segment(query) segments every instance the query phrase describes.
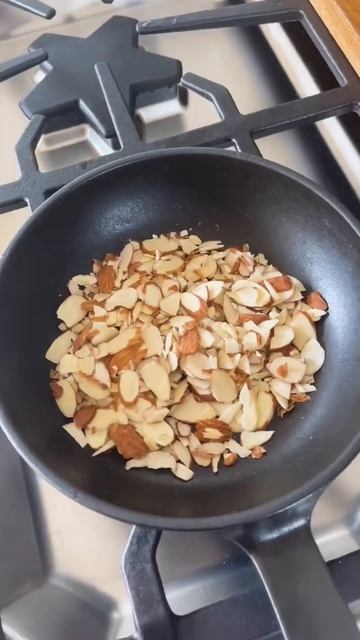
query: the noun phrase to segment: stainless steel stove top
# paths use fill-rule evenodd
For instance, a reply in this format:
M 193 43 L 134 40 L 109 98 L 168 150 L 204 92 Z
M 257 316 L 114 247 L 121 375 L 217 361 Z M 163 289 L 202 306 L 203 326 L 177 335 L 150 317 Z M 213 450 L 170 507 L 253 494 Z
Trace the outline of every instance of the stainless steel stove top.
M 0 543 L 0 609 L 5 606 L 2 617 L 5 636 L 14 640 L 115 639 L 128 637 L 133 631 L 130 606 L 121 572 L 121 558 L 131 527 L 90 511 L 67 498 L 23 465 L 2 434 L 0 440 L 0 503 L 9 524 Z M 302 62 L 287 35 L 279 25 L 270 25 L 261 30 L 219 29 L 215 41 L 212 31 L 146 37 L 145 45 L 152 51 L 180 59 L 184 69 L 210 78 L 227 86 L 240 109 L 245 113 L 288 100 L 296 94 L 305 95 L 318 90 L 310 71 Z M 244 559 L 236 548 L 212 534 L 164 533 L 161 541 L 158 560 L 170 604 L 176 613 L 186 613 L 244 590 Z M 264 156 L 295 169 L 327 187 L 336 188 L 340 197 L 347 201 L 349 188 L 332 155 L 337 158 L 354 192 L 360 193 L 360 160 L 341 123 L 333 118 L 316 127 L 284 133 L 264 139 L 259 145 Z M 66 9 L 65 3 L 59 1 L 60 17 L 53 23 L 23 18 L 14 25 L 12 9 L 1 9 L 0 61 L 22 54 L 33 39 L 44 31 L 80 36 L 88 35 L 112 15 L 121 13 L 143 19 L 195 10 L 192 0 L 166 0 L 112 7 L 98 3 L 79 3 L 79 11 Z M 360 548 L 360 460 L 359 456 L 326 491 L 316 507 L 313 519 L 313 530 L 322 553 L 328 561 Z M 0 85 L 0 180 L 3 184 L 18 176 L 13 147 L 28 122 L 17 105 L 38 78 L 33 70 Z M 103 141 L 84 125 L 62 133 L 48 134 L 41 141 L 36 154 L 42 171 L 110 152 Z M 144 123 L 146 139 L 152 140 L 214 121 L 216 116 L 211 104 L 192 95 L 188 107 L 184 112 L 175 102 L 145 109 L 139 115 Z M 26 218 L 28 211 L 20 210 L 0 215 L 0 254 Z M 196 9 L 211 8 L 216 4 L 211 0 L 197 0 Z

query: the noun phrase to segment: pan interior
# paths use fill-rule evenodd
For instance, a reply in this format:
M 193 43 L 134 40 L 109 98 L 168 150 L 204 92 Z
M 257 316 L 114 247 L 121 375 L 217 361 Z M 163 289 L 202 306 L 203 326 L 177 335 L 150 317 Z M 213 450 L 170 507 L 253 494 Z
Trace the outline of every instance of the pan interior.
M 338 211 L 325 200 L 303 184 L 265 164 L 221 154 L 188 152 L 149 157 L 111 168 L 64 191 L 47 203 L 20 235 L 3 262 L 0 280 L 1 311 L 0 318 L 0 343 L 1 347 L 0 394 L 3 425 L 13 441 L 32 463 L 52 472 L 57 485 L 86 501 L 90 506 L 121 518 L 156 524 L 156 517 L 168 518 L 169 526 L 181 525 L 181 519 L 193 518 L 195 528 L 202 518 L 217 516 L 251 517 L 251 511 L 297 490 L 331 465 L 349 448 L 359 432 L 359 393 L 357 380 L 360 348 L 357 336 L 360 323 L 359 286 L 360 261 L 358 236 Z M 81 450 L 61 428 L 63 420 L 48 392 L 49 365 L 44 358 L 46 348 L 57 333 L 56 310 L 66 292 L 65 284 L 74 273 L 89 273 L 92 257 L 101 257 L 108 251 L 118 252 L 129 238 L 142 239 L 150 234 L 190 228 L 205 239 L 222 239 L 227 246 L 248 242 L 253 251 L 262 252 L 280 269 L 301 279 L 310 290 L 320 290 L 329 303 L 331 313 L 318 330 L 326 351 L 326 363 L 316 379 L 318 389 L 309 403 L 300 406 L 285 418 L 274 422 L 277 432 L 268 447 L 268 453 L 261 461 L 243 460 L 232 468 L 222 468 L 216 477 L 207 469 L 199 469 L 191 483 L 181 483 L 166 472 L 134 471 L 127 473 L 119 456 L 113 453 L 92 459 L 88 449 Z

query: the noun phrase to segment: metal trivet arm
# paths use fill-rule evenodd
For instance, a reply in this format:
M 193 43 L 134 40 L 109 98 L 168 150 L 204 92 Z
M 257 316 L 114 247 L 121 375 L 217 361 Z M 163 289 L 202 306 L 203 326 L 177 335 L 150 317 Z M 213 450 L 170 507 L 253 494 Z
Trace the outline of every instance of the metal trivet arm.
M 48 20 L 52 19 L 56 14 L 56 10 L 52 7 L 39 0 L 0 0 L 3 3 L 28 12 Z

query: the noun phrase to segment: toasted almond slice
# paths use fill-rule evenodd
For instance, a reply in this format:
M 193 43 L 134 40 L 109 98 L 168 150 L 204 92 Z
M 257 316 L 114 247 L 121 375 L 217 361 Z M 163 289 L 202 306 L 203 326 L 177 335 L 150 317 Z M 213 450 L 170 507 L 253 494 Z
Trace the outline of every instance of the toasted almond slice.
M 137 301 L 138 297 L 137 289 L 131 287 L 127 288 L 124 288 L 117 291 L 108 298 L 105 303 L 105 310 L 110 311 L 118 307 L 123 307 L 127 309 L 132 309 Z
M 314 292 L 310 292 L 306 298 L 306 304 L 315 309 L 318 309 L 322 311 L 327 312 L 328 308 L 328 304 L 327 303 L 324 299 L 319 292 L 318 292 L 312 291 Z
M 45 356 L 47 360 L 55 364 L 59 363 L 63 355 L 65 355 L 69 349 L 72 343 L 75 338 L 75 334 L 71 331 L 68 330 L 59 335 L 52 343 L 48 349 Z
M 307 375 L 312 375 L 318 371 L 323 365 L 325 358 L 325 350 L 316 339 L 310 339 L 305 345 L 301 353 L 301 357 L 305 362 Z
M 180 298 L 181 304 L 188 313 L 197 318 L 206 317 L 207 313 L 207 306 L 204 300 L 203 300 L 193 293 L 187 292 L 182 293 Z
M 188 448 L 183 445 L 179 440 L 177 440 L 173 442 L 171 446 L 171 450 L 177 459 L 187 467 L 190 467 L 191 463 L 191 456 Z
M 299 311 L 294 314 L 292 320 L 290 321 L 290 325 L 293 329 L 295 334 L 293 340 L 294 345 L 300 350 L 302 349 L 308 340 L 312 339 L 316 339 L 316 331 L 315 327 L 309 317 L 303 312 Z
M 306 367 L 304 362 L 300 360 L 293 358 L 284 356 L 276 358 L 270 363 L 267 366 L 268 369 L 273 376 L 287 382 L 294 383 L 300 382 L 304 376 L 306 371 Z
M 187 355 L 184 359 L 181 359 L 182 368 L 188 376 L 202 380 L 208 380 L 210 376 L 209 369 L 211 368 L 210 364 L 209 357 L 202 353 L 198 352 L 196 353 Z
M 155 423 L 142 423 L 136 424 L 136 428 L 143 438 L 145 443 L 149 448 L 151 450 L 157 450 L 159 446 L 165 447 L 171 444 L 174 439 L 174 431 L 166 421 L 162 421 Z
M 57 311 L 57 317 L 65 323 L 67 327 L 71 328 L 75 325 L 81 322 L 86 315 L 87 311 L 83 309 L 84 298 L 79 295 L 71 295 L 65 299 L 59 307 Z
M 57 369 L 61 375 L 67 376 L 69 374 L 77 372 L 78 368 L 78 360 L 76 356 L 72 354 L 65 353 L 62 357 L 57 367 Z
M 129 404 L 133 403 L 136 399 L 139 393 L 139 377 L 136 371 L 127 370 L 121 373 L 119 381 L 119 389 L 121 397 L 125 403 Z
M 96 380 L 91 376 L 87 376 L 83 374 L 79 373 L 74 375 L 81 391 L 86 395 L 95 400 L 101 400 L 106 398 L 109 396 L 110 392 L 109 388 L 104 385 L 103 386 Z
M 110 440 L 103 445 L 103 446 L 96 450 L 92 453 L 92 457 L 95 457 L 104 453 L 107 452 L 112 449 L 116 446 L 114 442 L 111 440 Z
M 162 295 L 165 297 L 169 296 L 175 293 L 179 292 L 180 286 L 178 280 L 173 278 L 164 278 L 161 283 L 161 287 Z
M 198 402 L 190 392 L 180 402 L 180 403 L 172 407 L 171 414 L 176 419 L 186 423 L 193 424 L 204 420 L 211 419 L 216 417 L 216 413 L 210 404 L 206 402 Z
M 63 429 L 83 448 L 88 444 L 87 440 L 82 430 L 77 427 L 74 423 L 71 423 L 63 425 Z
M 217 240 L 211 240 L 209 241 L 205 241 L 200 244 L 199 248 L 199 252 L 202 253 L 207 253 L 214 250 L 218 250 L 224 247 L 223 243 L 221 241 Z
M 241 433 L 241 442 L 244 447 L 248 449 L 252 449 L 256 446 L 260 446 L 270 440 L 274 433 L 274 431 L 263 431 L 259 430 L 254 432 L 245 432 L 245 431 Z
M 111 382 L 109 372 L 107 368 L 103 362 L 96 362 L 93 376 L 96 381 L 101 385 L 105 387 L 110 388 L 111 386 Z
M 164 341 L 159 330 L 156 326 L 150 324 L 143 327 L 141 331 L 141 334 L 144 341 L 144 345 L 146 349 L 146 357 L 149 358 L 156 355 L 160 355 L 164 347 Z
M 168 273 L 174 273 L 179 271 L 183 268 L 184 262 L 178 255 L 173 255 L 168 257 L 166 256 L 153 265 L 153 271 L 160 275 L 164 275 Z
M 267 280 L 275 290 L 277 293 L 281 293 L 286 291 L 290 291 L 293 287 L 292 281 L 291 280 L 288 276 L 284 275 L 280 275 L 270 278 L 267 279 Z
M 208 454 L 200 450 L 200 448 L 193 451 L 192 452 L 192 457 L 198 466 L 207 467 L 211 465 L 211 456 Z
M 108 354 L 115 354 L 124 349 L 129 345 L 130 341 L 134 340 L 136 335 L 136 330 L 134 326 L 132 326 L 122 331 L 115 337 L 107 343 L 108 349 Z
M 274 401 L 271 393 L 261 390 L 257 396 L 257 430 L 262 429 L 269 424 L 274 414 Z
M 144 300 L 145 304 L 153 308 L 159 308 L 162 296 L 160 289 L 154 284 L 147 284 L 145 288 L 145 296 Z
M 235 453 L 231 452 L 225 452 L 223 455 L 223 460 L 224 464 L 226 467 L 233 466 L 236 462 L 238 457 Z
M 248 282 L 248 286 L 238 290 L 229 292 L 229 296 L 237 303 L 244 306 L 249 307 L 255 307 L 257 300 L 258 292 L 255 287 L 250 287 Z
M 115 286 L 120 286 L 121 281 L 126 277 L 127 272 L 133 256 L 134 249 L 131 243 L 127 243 L 124 247 L 120 255 L 120 260 L 118 265 L 118 269 L 115 281 Z
M 168 238 L 162 235 L 160 238 L 154 238 L 145 240 L 142 242 L 142 246 L 143 250 L 149 253 L 155 253 L 157 250 L 161 253 L 170 253 L 176 251 L 178 247 L 178 241 L 173 238 Z
M 117 413 L 114 409 L 108 408 L 102 408 L 97 408 L 94 416 L 86 426 L 94 431 L 103 430 L 107 429 L 112 424 L 119 422 Z M 127 422 L 127 418 L 124 413 L 125 425 Z M 124 419 L 122 419 L 122 423 L 124 423 Z
M 290 398 L 291 390 L 291 386 L 290 382 L 284 382 L 286 381 L 279 379 L 275 378 L 271 380 L 270 380 L 269 384 L 271 391 L 275 393 L 280 395 L 285 398 L 288 399 Z
M 207 282 L 206 281 L 206 285 L 208 290 L 208 298 L 209 300 L 213 300 L 219 296 L 222 292 L 224 289 L 224 282 L 220 280 L 211 280 Z
M 64 416 L 71 419 L 74 415 L 76 410 L 76 394 L 74 389 L 69 379 L 57 381 L 57 385 L 62 389 L 62 394 L 55 398 L 56 403 L 59 409 Z
M 176 469 L 172 471 L 175 476 L 180 479 L 184 481 L 188 481 L 192 479 L 194 475 L 194 472 L 182 463 L 177 463 L 175 468 Z
M 95 346 L 97 346 L 105 342 L 108 342 L 116 336 L 118 335 L 118 330 L 114 327 L 105 327 L 99 330 L 95 334 L 91 339 L 91 343 Z
M 270 349 L 273 350 L 280 349 L 285 346 L 291 343 L 295 337 L 295 333 L 293 328 L 286 325 L 274 326 L 274 334 L 270 342 Z
M 102 447 L 105 443 L 107 439 L 107 433 L 108 435 L 107 429 L 94 431 L 92 429 L 86 428 L 85 431 L 85 436 L 88 444 L 91 448 L 96 450 Z
M 141 369 L 141 375 L 148 388 L 161 400 L 168 401 L 170 398 L 170 384 L 168 375 L 164 368 L 155 361 L 151 361 L 144 364 Z
M 205 349 L 208 349 L 212 347 L 214 343 L 215 339 L 213 333 L 199 326 L 198 333 L 200 346 Z
M 234 381 L 228 373 L 223 370 L 219 369 L 215 370 L 211 373 L 211 392 L 215 399 L 219 402 L 231 402 L 236 399 L 237 394 L 237 390 L 236 385 Z
M 176 316 L 178 312 L 180 304 L 180 292 L 176 292 L 171 294 L 164 298 L 160 302 L 160 309 L 165 313 L 172 316 Z
M 206 282 L 202 282 L 202 283 L 196 285 L 192 285 L 190 292 L 199 298 L 206 302 L 207 302 L 209 293 Z
M 199 449 L 196 451 L 201 451 L 213 456 L 214 455 L 219 455 L 225 452 L 225 446 L 223 443 L 219 442 L 208 442 L 200 445 Z
M 168 468 L 175 472 L 176 466 L 176 461 L 174 457 L 170 454 L 166 452 L 162 451 L 154 451 L 148 453 L 144 458 L 140 459 L 136 459 L 128 460 L 125 467 L 127 471 L 132 468 L 145 466 L 150 469 L 166 469 Z
M 233 453 L 234 453 L 241 458 L 245 458 L 250 456 L 251 454 L 251 450 L 239 444 L 236 440 L 232 439 L 224 443 L 226 449 Z

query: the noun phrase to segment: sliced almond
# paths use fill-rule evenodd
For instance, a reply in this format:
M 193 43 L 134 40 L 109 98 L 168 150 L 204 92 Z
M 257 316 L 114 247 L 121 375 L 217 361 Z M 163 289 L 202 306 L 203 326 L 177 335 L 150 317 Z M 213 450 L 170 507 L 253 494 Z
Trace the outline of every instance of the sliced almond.
M 142 328 L 141 333 L 144 343 L 146 350 L 146 357 L 150 358 L 151 357 L 156 355 L 160 355 L 164 347 L 164 342 L 159 330 L 157 327 L 150 324 Z
M 300 311 L 295 313 L 291 321 L 290 325 L 294 331 L 294 335 L 293 342 L 296 347 L 301 350 L 309 339 L 316 339 L 316 330 L 312 322 L 308 316 Z
M 71 423 L 63 425 L 63 429 L 83 448 L 88 444 L 87 440 L 82 430 L 76 427 L 74 423 Z
M 81 391 L 90 398 L 94 400 L 101 400 L 109 397 L 110 391 L 108 387 L 100 383 L 91 376 L 87 376 L 81 373 L 77 373 L 79 374 L 75 374 L 76 380 Z
M 45 356 L 47 360 L 55 364 L 59 363 L 61 358 L 65 355 L 70 348 L 72 343 L 75 338 L 75 334 L 71 331 L 65 331 L 56 338 L 52 343 L 48 349 Z
M 168 375 L 163 367 L 155 361 L 151 361 L 144 364 L 141 370 L 141 375 L 148 388 L 161 400 L 168 401 L 170 398 L 170 384 Z
M 114 293 L 106 300 L 105 305 L 105 310 L 110 311 L 118 307 L 123 307 L 127 309 L 132 309 L 135 305 L 138 298 L 138 294 L 135 288 L 128 287 L 130 288 L 124 288 L 119 290 Z
M 295 336 L 294 328 L 284 325 L 274 326 L 274 334 L 270 342 L 270 349 L 273 350 L 281 349 L 282 347 L 286 346 L 292 342 Z
M 59 307 L 57 311 L 57 317 L 65 323 L 67 327 L 71 328 L 72 327 L 83 320 L 87 313 L 87 311 L 83 309 L 84 298 L 79 295 L 71 295 L 65 299 Z
M 136 371 L 127 370 L 121 373 L 119 380 L 119 391 L 124 403 L 131 404 L 135 401 L 139 393 L 139 377 Z
M 301 381 L 305 375 L 306 369 L 305 363 L 303 361 L 293 358 L 284 356 L 276 358 L 269 364 L 267 366 L 268 369 L 273 376 L 280 379 L 293 384 Z
M 215 399 L 219 402 L 231 402 L 236 399 L 237 394 L 237 390 L 236 385 L 234 381 L 228 373 L 223 370 L 219 369 L 212 372 L 211 377 L 211 392 Z
M 178 312 L 180 304 L 180 292 L 176 292 L 171 294 L 166 297 L 161 299 L 160 304 L 160 309 L 165 313 L 171 316 L 176 316 Z
M 258 393 L 257 400 L 257 423 L 256 427 L 258 430 L 263 428 L 268 425 L 273 417 L 274 413 L 274 401 L 271 393 L 262 390 Z
M 270 440 L 274 433 L 274 431 L 263 431 L 259 430 L 254 432 L 245 432 L 245 431 L 241 433 L 241 442 L 244 447 L 248 449 L 251 449 L 256 446 L 260 446 Z
M 182 463 L 177 463 L 175 468 L 176 469 L 172 471 L 176 477 L 184 481 L 188 481 L 192 479 L 194 475 L 194 472 Z
M 162 274 L 174 273 L 181 270 L 185 262 L 178 256 L 174 255 L 172 256 L 163 258 L 153 265 L 153 271 L 159 275 Z
M 310 339 L 303 348 L 301 352 L 301 358 L 305 361 L 306 369 L 306 374 L 311 375 L 315 374 L 323 365 L 325 358 L 325 350 L 316 339 Z
M 63 415 L 68 418 L 72 418 L 74 416 L 76 409 L 76 394 L 74 389 L 69 379 L 59 380 L 57 384 L 62 390 L 62 394 L 55 398 L 56 404 Z
M 188 448 L 183 445 L 178 439 L 177 441 L 173 442 L 171 446 L 171 449 L 176 458 L 187 467 L 190 467 L 191 463 L 191 456 Z
M 162 236 L 159 238 L 155 238 L 144 240 L 142 243 L 142 247 L 144 251 L 151 253 L 155 253 L 156 251 L 160 251 L 160 253 L 170 253 L 176 251 L 178 247 L 178 241 L 174 239 L 167 238 L 166 236 Z
M 211 419 L 216 417 L 216 413 L 209 403 L 196 401 L 192 394 L 187 394 L 180 402 L 180 403 L 172 407 L 171 414 L 176 419 L 186 423 L 193 424 L 204 420 Z
M 193 316 L 197 318 L 207 317 L 207 306 L 204 300 L 203 300 L 196 295 L 188 292 L 181 293 L 181 304 L 188 313 Z

